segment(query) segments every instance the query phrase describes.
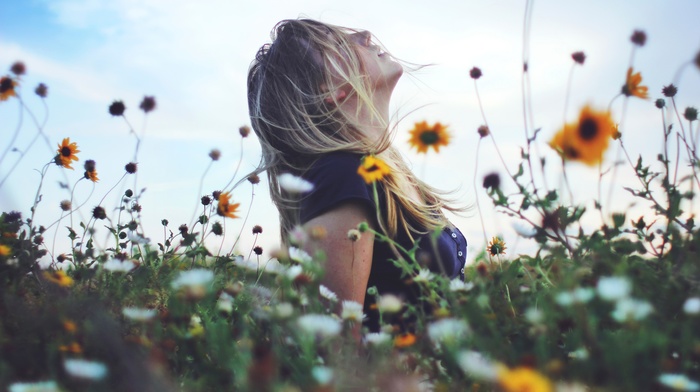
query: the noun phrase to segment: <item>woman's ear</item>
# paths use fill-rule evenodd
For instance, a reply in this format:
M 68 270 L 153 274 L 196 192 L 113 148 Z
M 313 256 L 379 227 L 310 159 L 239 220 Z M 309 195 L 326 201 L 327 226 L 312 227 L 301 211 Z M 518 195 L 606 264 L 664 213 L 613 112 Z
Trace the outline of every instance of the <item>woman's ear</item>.
M 346 90 L 342 87 L 338 87 L 333 91 L 329 91 L 326 85 L 324 83 L 321 87 L 322 91 L 329 93 L 324 99 L 324 103 L 331 105 L 337 102 L 342 102 L 346 98 L 348 94 Z

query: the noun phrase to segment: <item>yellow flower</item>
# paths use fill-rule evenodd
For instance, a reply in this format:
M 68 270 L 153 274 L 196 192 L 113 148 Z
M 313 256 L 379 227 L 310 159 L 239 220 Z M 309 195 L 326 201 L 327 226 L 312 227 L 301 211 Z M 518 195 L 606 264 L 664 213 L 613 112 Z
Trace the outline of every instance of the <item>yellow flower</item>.
M 416 337 L 414 334 L 410 333 L 405 333 L 395 337 L 394 342 L 394 346 L 398 348 L 402 348 L 412 346 L 416 341 Z
M 217 214 L 224 217 L 234 218 L 238 218 L 236 214 L 237 210 L 241 203 L 230 204 L 230 192 L 220 194 L 218 199 Z
M 84 174 L 85 178 L 95 183 L 99 181 L 96 170 L 92 170 L 90 171 L 86 171 Z
M 551 381 L 547 377 L 532 369 L 524 367 L 519 367 L 514 369 L 508 369 L 506 368 L 500 371 L 498 375 L 498 382 L 504 392 L 550 392 L 554 391 Z
M 361 175 L 367 184 L 370 184 L 383 178 L 391 174 L 391 170 L 387 164 L 382 160 L 374 156 L 371 155 L 363 157 L 360 165 L 358 169 L 358 174 Z
M 45 279 L 49 281 L 62 287 L 68 287 L 73 286 L 74 280 L 70 277 L 62 270 L 52 272 L 50 271 L 44 271 L 43 274 Z
M 73 342 L 67 345 L 62 345 L 58 347 L 59 351 L 64 352 L 66 352 L 75 354 L 79 354 L 83 352 L 82 347 L 77 342 Z
M 13 96 L 17 96 L 14 89 L 16 85 L 17 87 L 17 82 L 11 78 L 7 76 L 3 76 L 0 80 L 0 101 L 4 101 L 8 99 Z
M 487 251 L 490 255 L 495 256 L 499 255 L 500 254 L 505 254 L 505 251 L 507 248 L 504 241 L 501 239 L 497 237 L 492 237 L 491 241 L 488 244 Z
M 634 68 L 630 67 L 627 72 L 626 81 L 622 88 L 622 93 L 627 96 L 635 96 L 644 99 L 648 98 L 648 86 L 640 86 L 642 79 L 641 72 L 633 73 L 633 69 Z
M 0 245 L 0 256 L 9 256 L 11 253 L 11 249 L 9 246 L 5 245 Z
M 612 119 L 610 111 L 595 111 L 588 104 L 581 110 L 578 122 L 566 124 L 552 139 L 548 144 L 554 149 L 566 160 L 580 161 L 590 165 L 594 165 L 601 162 L 604 151 L 607 149 L 610 138 L 614 135 L 617 129 Z
M 71 143 L 69 138 L 64 138 L 61 144 L 58 145 L 57 156 L 55 160 L 55 163 L 60 166 L 64 167 L 68 169 L 73 169 L 72 165 L 72 161 L 78 161 L 78 158 L 75 154 L 81 151 L 77 149 L 77 145 L 75 142 Z
M 64 330 L 70 333 L 74 333 L 77 331 L 77 327 L 76 323 L 71 320 L 64 320 L 62 324 L 63 324 L 63 326 Z
M 410 145 L 416 148 L 418 153 L 427 153 L 429 147 L 433 147 L 435 152 L 439 152 L 440 146 L 448 146 L 451 137 L 447 131 L 447 126 L 437 122 L 431 126 L 425 121 L 422 122 L 416 123 L 414 129 L 410 131 L 411 138 L 409 140 Z

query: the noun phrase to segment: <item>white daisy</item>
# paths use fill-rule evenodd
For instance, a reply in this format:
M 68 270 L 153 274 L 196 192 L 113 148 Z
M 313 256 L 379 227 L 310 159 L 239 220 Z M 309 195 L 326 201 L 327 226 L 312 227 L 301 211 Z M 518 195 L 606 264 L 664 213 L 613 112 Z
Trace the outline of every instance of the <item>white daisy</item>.
M 312 375 L 318 384 L 323 385 L 328 385 L 332 382 L 333 376 L 333 369 L 325 366 L 315 366 L 312 370 Z
M 290 247 L 288 251 L 288 252 L 290 259 L 296 262 L 301 264 L 305 264 L 310 262 L 313 260 L 311 256 L 305 251 L 301 249 L 294 247 Z
M 334 292 L 329 289 L 324 285 L 320 285 L 319 288 L 319 292 L 322 297 L 334 302 L 338 300 L 337 296 Z
M 612 317 L 619 322 L 624 322 L 630 320 L 638 321 L 643 319 L 653 312 L 653 307 L 649 302 L 632 298 L 624 298 L 616 302 L 616 306 L 612 313 Z
M 483 381 L 496 381 L 499 373 L 499 365 L 495 362 L 487 358 L 480 353 L 475 351 L 466 350 L 458 353 L 457 352 L 456 359 L 459 366 L 466 375 L 476 380 Z
M 171 287 L 176 290 L 183 288 L 189 288 L 209 286 L 214 279 L 214 275 L 213 271 L 206 269 L 191 269 L 193 270 L 181 271 L 175 280 L 171 283 Z
M 101 265 L 103 269 L 112 272 L 122 272 L 127 273 L 134 269 L 136 265 L 133 261 L 129 260 L 122 260 L 115 258 L 111 258 Z
M 680 391 L 696 391 L 700 390 L 700 384 L 690 379 L 686 376 L 682 374 L 674 374 L 666 373 L 662 374 L 658 377 L 658 381 L 662 384 L 672 389 Z
M 470 331 L 466 321 L 460 319 L 450 318 L 444 318 L 428 325 L 428 336 L 435 345 L 442 343 L 450 344 L 466 336 Z
M 398 297 L 392 294 L 385 294 L 380 297 L 377 303 L 377 307 L 380 312 L 385 313 L 394 313 L 398 312 L 402 309 L 403 305 L 402 300 Z
M 425 269 L 421 269 L 419 273 L 413 279 L 414 282 L 427 282 L 433 279 L 434 274 L 429 270 Z
M 378 332 L 380 333 L 368 333 L 365 337 L 365 341 L 370 344 L 375 345 L 381 345 L 390 341 L 391 341 L 391 335 L 387 333 L 383 332 Z
M 299 317 L 297 320 L 298 325 L 304 332 L 324 338 L 335 336 L 339 334 L 342 326 L 339 320 L 331 316 L 319 314 L 307 314 Z
M 513 221 L 511 224 L 513 228 L 517 234 L 524 238 L 530 238 L 534 237 L 537 233 L 536 229 L 529 224 L 525 224 L 519 221 Z
M 8 388 L 8 392 L 60 392 L 61 390 L 58 385 L 55 381 L 43 381 L 41 382 L 19 382 L 11 384 Z
M 686 300 L 683 306 L 683 310 L 686 314 L 690 314 L 694 315 L 700 313 L 700 298 L 698 297 L 691 297 Z
M 342 302 L 342 306 L 341 317 L 342 319 L 354 322 L 360 322 L 366 318 L 366 316 L 363 312 L 363 305 L 359 303 L 354 301 L 345 300 Z
M 450 281 L 449 289 L 454 292 L 461 291 L 465 291 L 463 292 L 469 291 L 474 287 L 474 283 L 472 282 L 465 282 L 459 278 L 455 278 Z

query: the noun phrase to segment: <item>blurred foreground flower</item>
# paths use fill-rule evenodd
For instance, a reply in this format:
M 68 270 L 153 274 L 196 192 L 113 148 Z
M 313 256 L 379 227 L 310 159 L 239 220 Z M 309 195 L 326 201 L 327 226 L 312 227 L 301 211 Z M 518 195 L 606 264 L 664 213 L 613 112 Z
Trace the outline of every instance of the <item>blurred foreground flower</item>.
M 601 277 L 597 284 L 597 292 L 601 299 L 611 301 L 616 301 L 627 297 L 631 292 L 632 288 L 631 283 L 627 277 Z
M 186 271 L 182 271 L 175 280 L 171 283 L 171 287 L 175 290 L 183 290 L 187 296 L 195 299 L 203 297 L 211 286 L 211 284 L 214 278 L 214 274 L 211 270 L 203 269 L 194 269 Z
M 475 351 L 466 350 L 457 353 L 456 358 L 457 363 L 464 373 L 469 377 L 479 381 L 495 381 L 498 377 L 498 375 L 501 365 L 487 358 L 482 354 Z
M 64 367 L 67 373 L 73 377 L 97 381 L 103 379 L 107 374 L 107 368 L 104 364 L 100 362 L 81 359 L 66 359 L 64 362 Z
M 134 269 L 136 265 L 133 261 L 129 260 L 121 260 L 117 258 L 111 258 L 102 265 L 102 269 L 112 272 L 122 272 L 126 273 Z
M 8 99 L 13 96 L 17 96 L 14 89 L 17 84 L 13 79 L 7 76 L 3 76 L 0 80 L 0 101 L 4 101 Z
M 587 105 L 581 110 L 578 122 L 566 124 L 553 138 L 548 144 L 561 155 L 564 160 L 580 161 L 589 165 L 594 165 L 602 161 L 603 154 L 608 147 L 609 141 L 616 130 L 610 111 L 596 111 Z
M 66 274 L 62 269 L 57 271 L 44 271 L 43 274 L 44 278 L 50 282 L 62 287 L 71 287 L 74 283 L 73 279 Z
M 157 311 L 154 309 L 142 308 L 130 307 L 126 307 L 122 309 L 122 313 L 125 317 L 134 321 L 143 322 L 148 321 L 152 319 L 157 315 Z
M 342 303 L 341 319 L 353 322 L 360 322 L 366 318 L 366 316 L 363 312 L 363 305 L 359 303 L 354 301 L 344 300 Z
M 43 381 L 41 382 L 20 382 L 14 383 L 9 385 L 8 392 L 62 392 L 58 385 L 55 381 Z
M 64 138 L 61 144 L 58 145 L 57 155 L 54 161 L 58 165 L 73 170 L 72 161 L 78 161 L 78 157 L 76 155 L 79 151 L 75 142 L 71 143 L 69 138 Z
M 525 391 L 532 392 L 550 392 L 554 391 L 553 386 L 549 379 L 535 370 L 525 367 L 520 367 L 512 369 L 502 369 L 498 375 L 498 382 L 504 392 L 521 392 Z
M 300 177 L 294 175 L 289 173 L 284 173 L 279 175 L 277 179 L 279 184 L 282 189 L 290 193 L 297 194 L 309 192 L 313 189 L 313 184 Z
M 451 137 L 447 131 L 447 126 L 441 124 L 440 122 L 430 125 L 425 121 L 414 124 L 414 128 L 410 132 L 411 138 L 409 139 L 409 143 L 412 147 L 416 148 L 418 153 L 426 153 L 431 146 L 437 154 L 439 151 L 440 146 L 448 146 Z
M 457 343 L 457 341 L 465 337 L 471 332 L 465 320 L 453 318 L 445 318 L 429 324 L 427 329 L 430 340 L 436 345 L 442 344 L 453 345 Z
M 700 384 L 690 379 L 686 376 L 682 374 L 671 374 L 667 373 L 659 376 L 658 380 L 661 384 L 674 390 L 681 391 L 696 391 L 700 390 Z
M 391 170 L 387 164 L 382 160 L 372 155 L 369 155 L 362 158 L 361 163 L 358 169 L 358 175 L 359 173 L 368 185 L 382 179 L 386 176 L 391 175 Z
M 396 336 L 394 339 L 394 346 L 398 348 L 402 348 L 409 347 L 415 344 L 415 343 L 417 339 L 415 335 L 411 333 L 407 332 Z

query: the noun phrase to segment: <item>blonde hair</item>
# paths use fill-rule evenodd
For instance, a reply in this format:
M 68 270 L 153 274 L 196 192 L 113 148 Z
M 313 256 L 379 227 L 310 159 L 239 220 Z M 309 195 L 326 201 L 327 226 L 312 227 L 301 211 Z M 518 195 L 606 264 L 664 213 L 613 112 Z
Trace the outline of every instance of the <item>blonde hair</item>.
M 287 172 L 302 176 L 318 158 L 330 152 L 343 151 L 361 155 L 374 154 L 383 159 L 391 169 L 391 174 L 383 183 L 386 195 L 384 205 L 379 206 L 378 222 L 393 239 L 401 228 L 412 238 L 414 233 L 425 233 L 448 223 L 441 209 L 459 210 L 448 205 L 441 192 L 429 186 L 415 177 L 399 153 L 390 143 L 391 132 L 384 132 L 380 139 L 365 134 L 366 125 L 343 114 L 332 91 L 341 86 L 349 86 L 358 103 L 356 111 L 367 110 L 373 119 L 389 129 L 372 101 L 372 88 L 349 34 L 360 31 L 326 24 L 308 19 L 296 19 L 280 21 L 272 31 L 270 44 L 263 45 L 257 53 L 248 73 L 248 99 L 251 122 L 262 146 L 261 163 L 254 173 L 267 172 L 271 197 L 280 213 L 282 240 L 287 241 L 287 233 L 299 223 L 298 198 L 292 197 L 279 187 L 277 176 Z M 417 189 L 422 202 L 416 202 L 402 190 L 412 186 Z M 334 104 L 328 104 L 329 97 Z

